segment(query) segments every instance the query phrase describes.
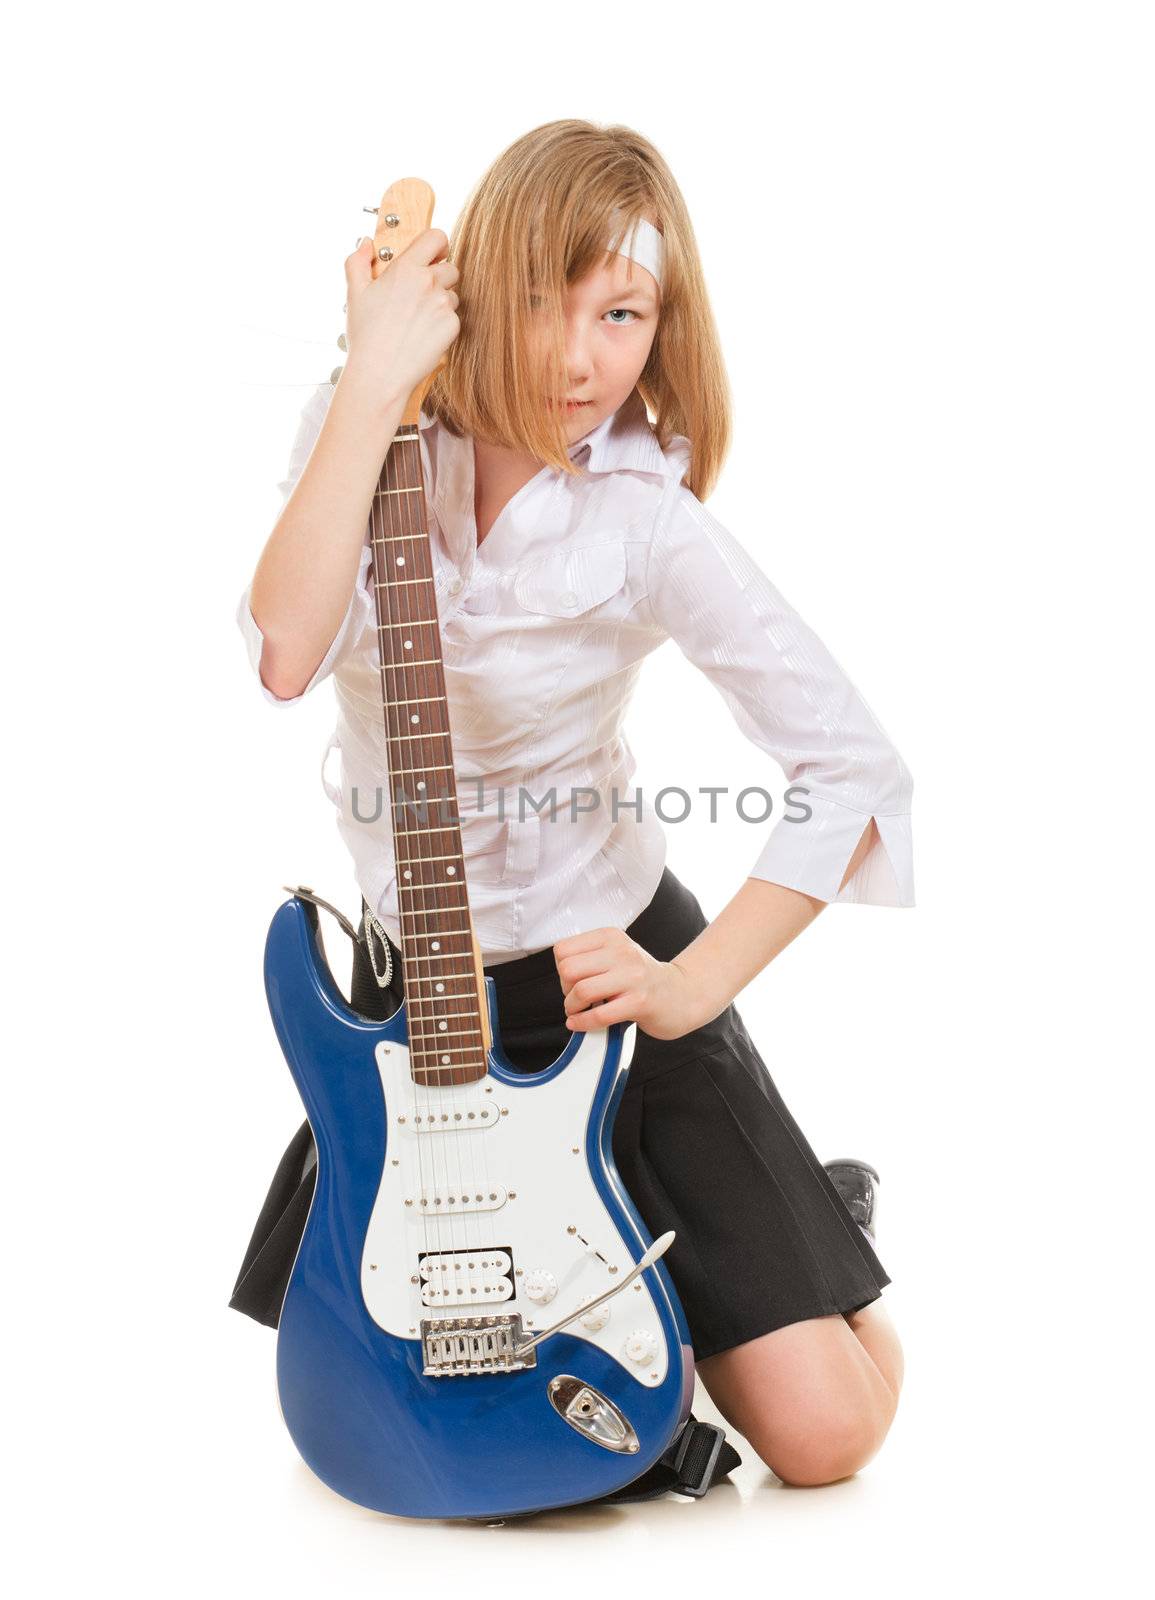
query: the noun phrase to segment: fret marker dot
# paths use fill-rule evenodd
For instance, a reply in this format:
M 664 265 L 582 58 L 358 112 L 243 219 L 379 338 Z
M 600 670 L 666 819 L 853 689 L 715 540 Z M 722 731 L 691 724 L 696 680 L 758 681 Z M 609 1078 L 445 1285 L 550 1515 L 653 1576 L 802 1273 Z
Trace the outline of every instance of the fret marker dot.
M 448 875 L 454 875 L 456 871 L 455 866 L 451 865 L 446 869 Z
M 440 1031 L 447 1031 L 447 1021 L 441 1021 L 438 1025 Z
M 411 714 L 410 720 L 412 724 L 416 724 L 419 720 L 419 714 Z
M 407 879 L 411 879 L 412 873 L 410 869 L 406 869 L 402 875 Z
M 436 992 L 443 992 L 445 987 L 444 983 L 438 982 L 435 986 Z
M 440 941 L 434 940 L 431 943 L 431 948 L 434 950 L 438 950 L 441 948 Z
M 404 649 L 411 650 L 413 647 L 412 641 L 406 639 L 403 644 Z
M 402 555 L 396 557 L 396 566 L 402 567 L 406 564 L 404 555 Z
M 419 780 L 416 786 L 419 790 L 423 790 L 426 788 L 426 784 L 424 780 Z
M 450 1058 L 448 1055 L 443 1055 L 441 1059 L 443 1064 L 449 1064 Z

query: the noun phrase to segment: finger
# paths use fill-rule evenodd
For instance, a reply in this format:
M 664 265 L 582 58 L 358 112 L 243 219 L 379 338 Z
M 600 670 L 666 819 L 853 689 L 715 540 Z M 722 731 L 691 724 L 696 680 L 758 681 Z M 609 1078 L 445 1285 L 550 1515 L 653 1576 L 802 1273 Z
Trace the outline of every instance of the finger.
M 567 1027 L 574 1031 L 588 1031 L 607 1027 L 614 1022 L 633 1020 L 634 1002 L 630 994 L 623 994 L 612 1000 L 585 1011 L 566 1017 Z
M 371 236 L 361 240 L 358 246 L 345 261 L 345 273 L 349 289 L 358 289 L 372 281 L 373 242 Z
M 577 1012 L 624 992 L 625 984 L 622 975 L 611 969 L 600 975 L 585 978 L 574 984 L 566 994 L 565 1009 L 567 1013 Z
M 444 231 L 436 228 L 430 228 L 415 237 L 401 254 L 411 256 L 413 260 L 427 264 L 431 264 L 444 257 L 448 249 L 448 238 Z
M 583 980 L 611 970 L 612 963 L 603 948 L 585 955 L 564 958 L 565 972 L 558 971 L 564 991 L 568 994 L 576 984 Z
M 599 948 L 603 942 L 603 929 L 588 931 L 578 935 L 571 936 L 558 942 L 553 946 L 555 962 Z

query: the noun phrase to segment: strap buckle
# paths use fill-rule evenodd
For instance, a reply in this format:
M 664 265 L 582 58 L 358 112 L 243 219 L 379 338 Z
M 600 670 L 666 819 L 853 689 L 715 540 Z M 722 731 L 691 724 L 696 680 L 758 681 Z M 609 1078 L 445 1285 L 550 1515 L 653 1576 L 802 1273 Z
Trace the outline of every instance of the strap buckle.
M 704 1496 L 714 1479 L 715 1470 L 725 1439 L 725 1430 L 715 1425 L 695 1420 L 685 1426 L 679 1439 L 671 1466 L 677 1479 L 673 1490 L 698 1498 Z

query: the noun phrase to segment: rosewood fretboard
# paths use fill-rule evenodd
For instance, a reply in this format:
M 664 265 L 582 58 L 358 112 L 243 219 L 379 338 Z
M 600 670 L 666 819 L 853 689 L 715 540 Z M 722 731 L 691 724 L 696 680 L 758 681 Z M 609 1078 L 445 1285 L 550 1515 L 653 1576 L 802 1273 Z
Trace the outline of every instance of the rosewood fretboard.
M 485 1075 L 488 1028 L 483 1026 L 480 969 L 469 913 L 418 428 L 410 423 L 399 428 L 387 455 L 371 508 L 371 532 L 391 817 L 396 859 L 404 982 L 413 1077 L 426 1084 L 467 1083 Z

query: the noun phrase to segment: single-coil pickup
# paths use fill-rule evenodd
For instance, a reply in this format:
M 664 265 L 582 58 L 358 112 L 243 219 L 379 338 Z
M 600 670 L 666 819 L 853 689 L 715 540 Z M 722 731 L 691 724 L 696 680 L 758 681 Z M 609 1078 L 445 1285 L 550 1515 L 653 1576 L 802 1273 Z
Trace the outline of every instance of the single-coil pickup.
M 504 1186 L 491 1185 L 482 1190 L 470 1192 L 456 1192 L 444 1195 L 429 1194 L 406 1197 L 405 1205 L 422 1214 L 437 1216 L 497 1210 L 507 1202 L 508 1192 Z
M 432 1307 L 502 1303 L 513 1297 L 512 1260 L 509 1252 L 498 1248 L 481 1248 L 460 1252 L 430 1252 L 419 1257 L 422 1305 Z
M 401 1122 L 408 1122 L 419 1133 L 475 1131 L 495 1126 L 503 1114 L 503 1109 L 490 1103 L 467 1109 L 451 1105 L 444 1110 L 420 1112 L 399 1118 Z

